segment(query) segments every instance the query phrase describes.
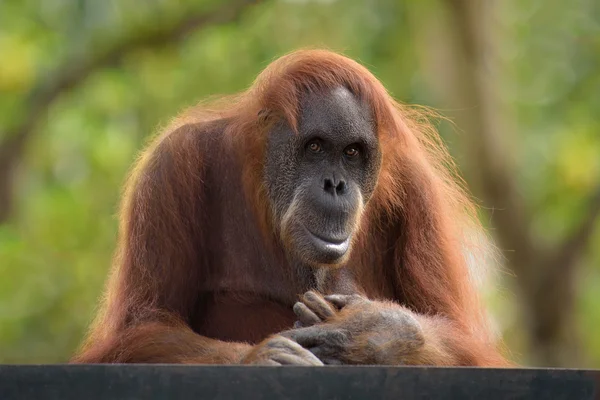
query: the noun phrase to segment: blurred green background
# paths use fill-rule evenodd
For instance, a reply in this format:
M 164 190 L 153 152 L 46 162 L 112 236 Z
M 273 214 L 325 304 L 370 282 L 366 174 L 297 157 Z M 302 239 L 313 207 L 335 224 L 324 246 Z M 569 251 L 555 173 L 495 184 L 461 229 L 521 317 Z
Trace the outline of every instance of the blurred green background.
M 600 4 L 595 0 L 403 0 L 150 0 L 140 1 L 55 0 L 0 0 L 0 363 L 47 363 L 67 361 L 79 344 L 93 316 L 109 268 L 116 239 L 118 201 L 126 173 L 147 139 L 182 109 L 210 95 L 233 93 L 247 88 L 257 74 L 274 58 L 301 47 L 324 47 L 344 53 L 368 66 L 398 100 L 432 107 L 454 122 L 440 121 L 438 126 L 481 208 L 481 217 L 502 253 L 492 272 L 484 275 L 483 286 L 496 325 L 515 361 L 528 365 L 600 367 L 600 213 Z

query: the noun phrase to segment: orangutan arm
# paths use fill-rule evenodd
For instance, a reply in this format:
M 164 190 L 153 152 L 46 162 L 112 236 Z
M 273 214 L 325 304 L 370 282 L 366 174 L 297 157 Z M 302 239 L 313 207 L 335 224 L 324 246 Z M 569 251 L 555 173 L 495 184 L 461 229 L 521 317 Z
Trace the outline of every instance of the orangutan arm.
M 500 366 L 508 365 L 493 344 L 480 340 L 458 328 L 454 322 L 442 316 L 427 316 L 415 313 L 395 303 L 372 301 L 357 295 L 333 295 L 323 297 L 314 292 L 308 292 L 294 308 L 299 320 L 299 329 L 282 333 L 305 347 L 327 364 L 413 365 L 460 366 Z
M 103 340 L 96 340 L 72 360 L 73 363 L 164 363 L 187 364 L 243 364 L 266 365 L 313 365 L 317 366 L 322 364 L 314 355 L 291 340 L 278 335 L 273 335 L 257 345 L 252 345 L 244 343 L 222 341 L 200 336 L 184 325 L 149 322 L 128 329 Z

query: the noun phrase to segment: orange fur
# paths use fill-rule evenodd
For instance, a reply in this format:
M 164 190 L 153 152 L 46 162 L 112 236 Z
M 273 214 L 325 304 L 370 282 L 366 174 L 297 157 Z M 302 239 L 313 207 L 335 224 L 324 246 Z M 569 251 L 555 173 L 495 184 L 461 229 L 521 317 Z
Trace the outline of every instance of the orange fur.
M 461 358 L 474 365 L 502 364 L 466 262 L 465 253 L 477 256 L 482 251 L 471 237 L 484 234 L 476 218 L 476 209 L 463 189 L 451 159 L 428 120 L 427 112 L 402 105 L 393 100 L 382 85 L 365 67 L 341 55 L 326 51 L 305 50 L 281 57 L 266 68 L 247 91 L 237 96 L 198 105 L 183 113 L 159 136 L 142 156 L 129 181 L 121 212 L 120 244 L 108 288 L 104 310 L 99 316 L 78 361 L 168 360 L 181 363 L 196 354 L 199 362 L 235 362 L 239 357 L 226 351 L 223 343 L 197 335 L 188 328 L 198 319 L 198 293 L 219 289 L 210 277 L 219 276 L 219 265 L 206 265 L 208 252 L 216 250 L 203 247 L 215 226 L 203 226 L 199 221 L 207 221 L 202 207 L 210 207 L 204 187 L 207 174 L 205 157 L 213 151 L 234 154 L 240 165 L 239 180 L 243 186 L 245 227 L 257 226 L 258 235 L 241 232 L 242 237 L 264 251 L 260 256 L 240 255 L 248 258 L 246 265 L 272 260 L 274 271 L 281 280 L 281 288 L 270 296 L 285 303 L 305 289 L 291 278 L 277 241 L 263 181 L 266 132 L 277 121 L 283 119 L 296 130 L 301 96 L 308 91 L 318 92 L 344 85 L 370 107 L 382 150 L 382 167 L 374 195 L 365 208 L 358 239 L 346 267 L 367 296 L 395 300 L 423 317 L 428 332 L 436 332 L 429 343 L 444 341 L 446 347 L 435 346 L 420 360 L 443 364 Z M 246 283 L 246 291 L 260 295 L 270 283 Z M 252 267 L 244 267 L 239 278 L 226 275 L 235 285 L 251 275 Z M 117 352 L 152 352 L 136 358 L 113 356 Z M 178 323 L 156 317 L 162 312 L 177 316 Z M 450 322 L 444 328 L 442 323 L 427 319 L 438 315 Z M 151 347 L 143 340 L 142 330 L 154 341 Z M 219 164 L 211 168 L 225 171 L 229 166 Z M 447 354 L 462 352 L 464 356 L 451 357 Z M 119 337 L 125 344 L 117 351 Z M 178 332 L 173 338 L 168 338 L 168 332 Z M 158 320 L 162 329 L 152 326 Z

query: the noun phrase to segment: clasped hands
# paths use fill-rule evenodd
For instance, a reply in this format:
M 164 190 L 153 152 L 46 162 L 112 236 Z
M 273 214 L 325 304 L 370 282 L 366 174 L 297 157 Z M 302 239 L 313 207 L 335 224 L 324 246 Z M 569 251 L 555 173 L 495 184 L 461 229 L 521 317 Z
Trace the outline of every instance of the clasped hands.
M 424 345 L 424 337 L 421 326 L 413 313 L 396 303 L 373 301 L 359 295 L 340 295 L 336 294 L 323 296 L 313 291 L 305 293 L 292 309 L 298 318 L 293 329 L 271 336 L 255 346 L 242 360 L 243 364 L 274 365 L 310 365 L 314 366 L 327 365 L 394 365 L 403 364 L 402 360 L 410 357 Z

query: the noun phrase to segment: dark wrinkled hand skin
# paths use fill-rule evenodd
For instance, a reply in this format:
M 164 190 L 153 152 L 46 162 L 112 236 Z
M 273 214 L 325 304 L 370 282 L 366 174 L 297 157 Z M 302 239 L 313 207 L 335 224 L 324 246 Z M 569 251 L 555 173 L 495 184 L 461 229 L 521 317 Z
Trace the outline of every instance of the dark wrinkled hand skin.
M 274 335 L 258 344 L 242 359 L 241 364 L 261 365 L 270 366 L 292 365 L 313 366 L 322 366 L 323 364 L 318 358 L 309 351 L 290 339 L 279 335 Z
M 294 304 L 294 311 L 298 318 L 294 329 L 281 333 L 309 350 L 325 364 L 334 365 L 346 364 L 365 365 L 390 365 L 413 364 L 424 344 L 424 336 L 420 324 L 408 310 L 394 303 L 373 301 L 358 295 L 336 295 L 322 296 L 312 290 L 303 295 L 301 301 Z

